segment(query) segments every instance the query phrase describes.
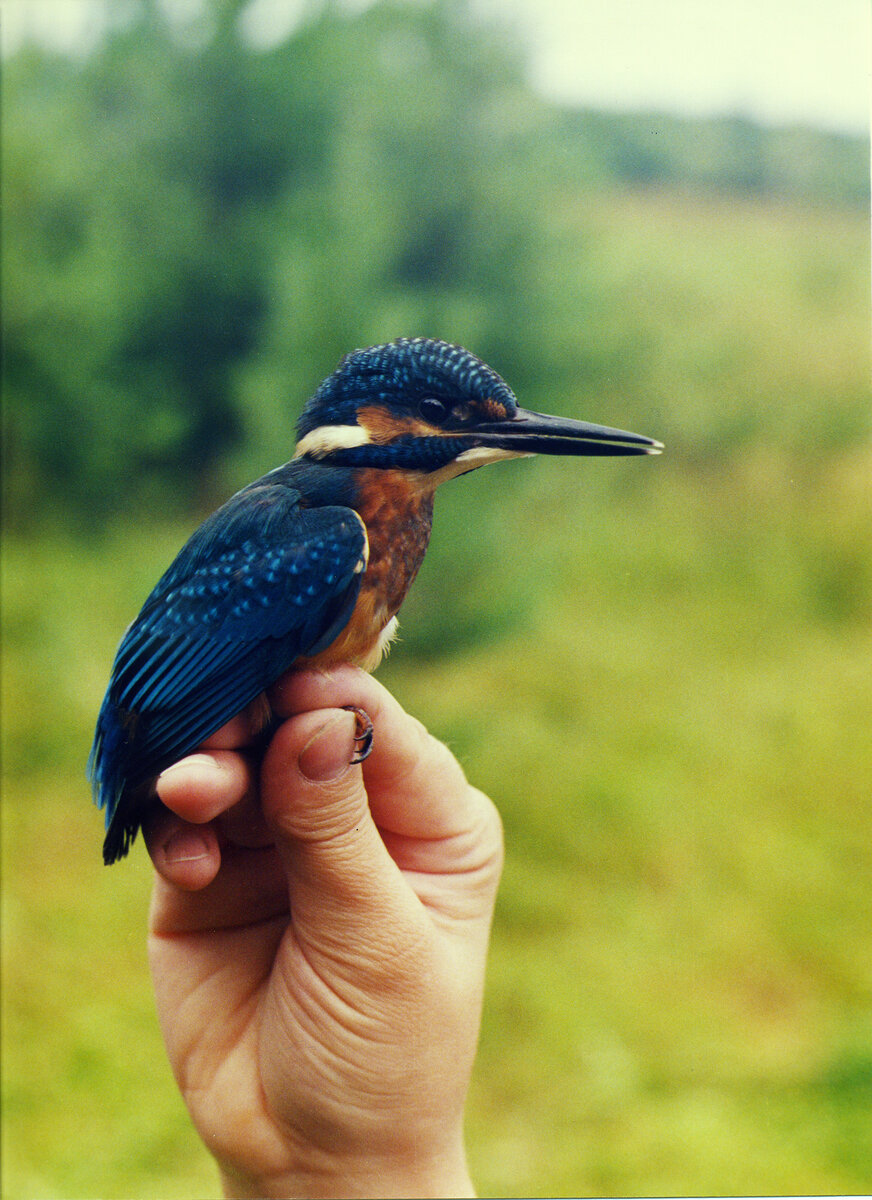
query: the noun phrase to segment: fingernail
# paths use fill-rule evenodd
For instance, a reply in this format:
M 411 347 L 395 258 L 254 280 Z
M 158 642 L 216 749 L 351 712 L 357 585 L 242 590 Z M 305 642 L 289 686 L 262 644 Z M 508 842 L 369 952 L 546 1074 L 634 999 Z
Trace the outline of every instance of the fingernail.
M 355 721 L 351 713 L 341 712 L 328 720 L 313 734 L 300 753 L 299 766 L 302 775 L 313 782 L 324 782 L 338 778 L 349 766 L 354 755 L 355 745 L 354 741 Z
M 164 859 L 169 863 L 176 864 L 198 860 L 207 857 L 210 852 L 210 847 L 203 835 L 198 831 L 190 829 L 183 829 L 176 832 L 163 846 Z

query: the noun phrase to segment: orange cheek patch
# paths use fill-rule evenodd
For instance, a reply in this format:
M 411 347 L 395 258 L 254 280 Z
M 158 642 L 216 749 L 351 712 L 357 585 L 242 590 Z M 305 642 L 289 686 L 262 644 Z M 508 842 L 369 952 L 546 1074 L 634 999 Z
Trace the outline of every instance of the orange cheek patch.
M 389 443 L 399 436 L 406 434 L 414 436 L 444 436 L 444 431 L 418 418 L 410 417 L 399 418 L 378 406 L 368 406 L 359 410 L 357 416 L 358 422 L 368 433 L 372 443 L 383 445 Z
M 463 429 L 446 430 L 413 416 L 398 417 L 376 404 L 360 409 L 357 416 L 358 424 L 368 433 L 371 443 L 382 445 L 387 444 L 402 435 L 422 437 L 431 436 L 462 436 Z M 508 410 L 501 402 L 489 397 L 482 402 L 470 407 L 470 415 L 479 420 L 490 421 L 503 421 L 509 418 Z

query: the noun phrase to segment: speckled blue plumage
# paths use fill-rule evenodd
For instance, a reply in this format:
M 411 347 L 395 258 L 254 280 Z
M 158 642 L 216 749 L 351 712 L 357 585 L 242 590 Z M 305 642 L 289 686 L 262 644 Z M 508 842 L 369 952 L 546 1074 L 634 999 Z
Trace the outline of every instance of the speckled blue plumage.
M 354 351 L 344 357 L 334 372 L 319 387 L 303 411 L 297 425 L 299 439 L 322 424 L 355 424 L 361 401 L 387 403 L 396 411 L 413 410 L 416 400 L 425 394 L 444 399 L 462 395 L 483 401 L 492 399 L 503 405 L 510 416 L 517 408 L 517 401 L 511 389 L 497 372 L 463 347 L 431 339 L 405 339 Z
M 99 718 L 89 768 L 97 802 L 105 809 L 107 832 L 104 855 L 109 862 L 125 854 L 139 824 L 141 801 L 136 791 L 167 766 L 188 753 L 271 685 L 299 656 L 317 654 L 345 625 L 357 599 L 366 542 L 360 522 L 348 506 L 317 502 L 337 497 L 340 472 L 295 461 L 242 490 L 198 528 L 154 589 L 121 642 Z

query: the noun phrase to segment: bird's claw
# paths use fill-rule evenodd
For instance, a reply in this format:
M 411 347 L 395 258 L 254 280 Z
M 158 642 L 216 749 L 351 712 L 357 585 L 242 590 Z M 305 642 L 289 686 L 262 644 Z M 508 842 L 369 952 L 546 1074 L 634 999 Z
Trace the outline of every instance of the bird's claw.
M 355 752 L 351 760 L 351 765 L 355 765 L 364 761 L 370 754 L 373 746 L 374 734 L 373 723 L 366 711 L 354 705 L 341 706 L 347 711 L 354 713 L 356 719 Z

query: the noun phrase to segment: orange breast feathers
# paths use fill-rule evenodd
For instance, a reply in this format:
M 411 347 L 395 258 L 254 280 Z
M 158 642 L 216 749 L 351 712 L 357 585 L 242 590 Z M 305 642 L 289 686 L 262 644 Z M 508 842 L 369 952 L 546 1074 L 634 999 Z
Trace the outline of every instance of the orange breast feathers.
M 298 661 L 300 666 L 329 667 L 347 661 L 371 671 L 378 665 L 390 642 L 396 623 L 394 619 L 421 565 L 429 542 L 433 510 L 433 491 L 421 486 L 421 477 L 402 471 L 366 469 L 358 472 L 358 500 L 356 508 L 366 528 L 369 546 L 369 555 L 356 606 L 347 625 L 330 646 L 316 656 Z

